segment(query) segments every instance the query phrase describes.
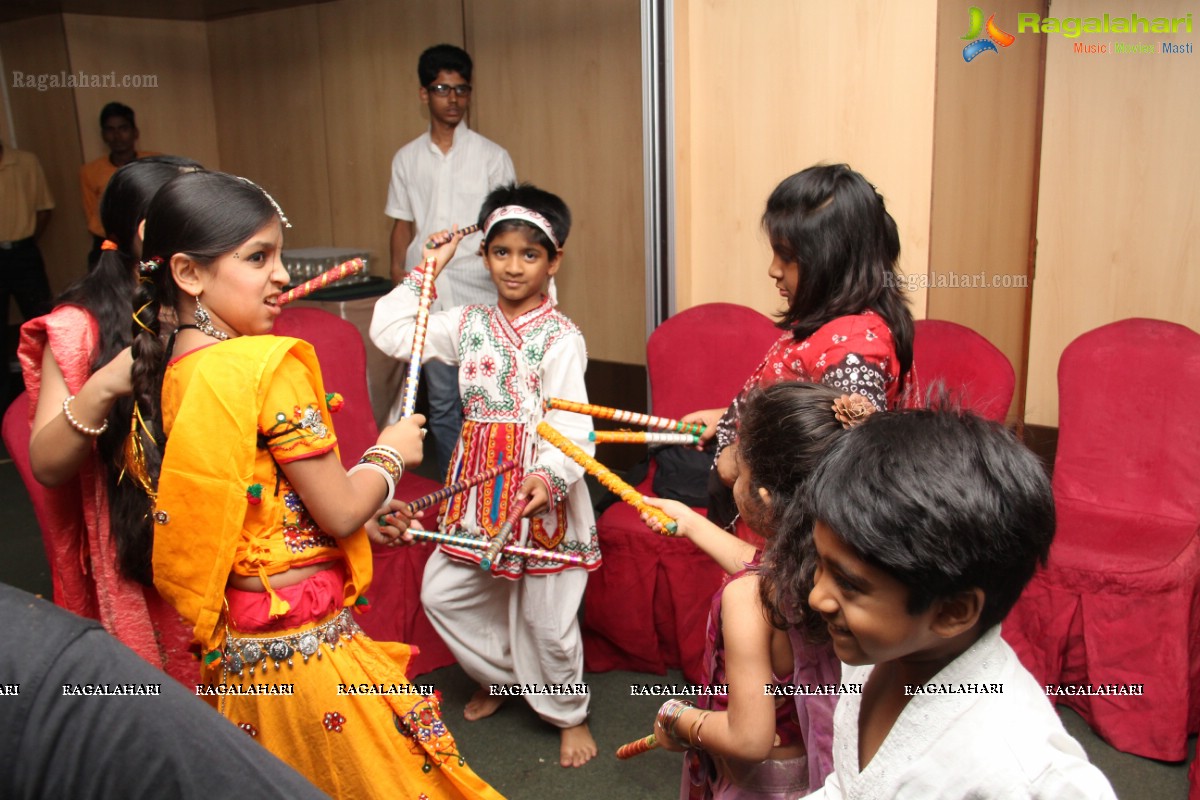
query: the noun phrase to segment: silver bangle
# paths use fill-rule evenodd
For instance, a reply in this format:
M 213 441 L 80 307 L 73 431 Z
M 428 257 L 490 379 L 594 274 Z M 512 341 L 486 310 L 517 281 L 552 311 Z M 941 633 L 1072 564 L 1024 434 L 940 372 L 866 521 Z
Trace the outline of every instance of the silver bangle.
M 97 437 L 105 432 L 109 426 L 109 422 L 106 418 L 102 425 L 97 428 L 89 427 L 79 422 L 73 415 L 70 406 L 76 395 L 68 395 L 64 400 L 62 406 L 64 415 L 70 426 L 80 433 L 90 437 Z
M 347 473 L 351 475 L 358 471 L 365 470 L 369 470 L 377 473 L 386 481 L 388 490 L 384 500 L 385 502 L 394 496 L 396 487 L 396 483 L 389 471 L 377 463 L 361 462 L 351 468 Z

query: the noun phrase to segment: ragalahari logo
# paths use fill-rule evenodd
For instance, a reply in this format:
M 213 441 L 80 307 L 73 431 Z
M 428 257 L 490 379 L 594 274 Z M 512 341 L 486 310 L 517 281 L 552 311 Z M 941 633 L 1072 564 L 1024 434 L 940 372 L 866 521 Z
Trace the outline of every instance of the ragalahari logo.
M 1015 36 L 1000 29 L 995 23 L 995 13 L 988 17 L 985 26 L 982 10 L 978 7 L 970 7 L 969 12 L 969 31 L 962 39 L 972 41 L 963 48 L 963 55 L 965 62 L 969 62 L 985 51 L 998 52 L 997 45 L 1001 47 L 1009 47 L 1015 40 Z M 986 28 L 987 38 L 980 38 L 980 34 Z

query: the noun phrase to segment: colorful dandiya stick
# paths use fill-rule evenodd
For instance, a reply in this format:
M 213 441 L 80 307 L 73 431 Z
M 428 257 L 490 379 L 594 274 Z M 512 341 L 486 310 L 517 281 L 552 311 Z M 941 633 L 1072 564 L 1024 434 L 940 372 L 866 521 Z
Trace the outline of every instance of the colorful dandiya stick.
M 403 399 L 402 417 L 412 416 L 415 412 L 422 359 L 426 336 L 434 282 L 434 272 L 436 268 L 436 259 L 430 256 L 425 262 L 423 271 L 420 297 Z
M 509 554 L 575 565 L 584 565 L 584 558 L 577 554 L 570 554 L 557 551 L 540 549 L 509 544 L 504 547 L 502 552 Z M 415 539 L 476 549 L 483 549 L 489 546 L 489 541 L 468 537 L 410 528 L 409 531 Z
M 455 482 L 424 496 L 418 498 L 408 503 L 408 510 L 410 515 L 416 513 L 457 494 L 515 468 L 516 462 L 506 461 L 481 472 Z
M 365 269 L 366 265 L 362 258 L 356 258 L 342 263 L 299 285 L 281 294 L 277 301 L 280 306 L 302 298 L 312 293 L 346 277 L 359 273 Z
M 530 496 L 523 496 L 516 499 L 510 508 L 509 513 L 501 527 L 492 540 L 481 560 L 480 567 L 485 570 L 491 570 L 501 551 L 511 538 L 530 500 Z
M 685 445 L 697 445 L 701 442 L 699 435 L 690 433 L 660 432 L 632 431 L 593 431 L 589 433 L 589 440 L 598 443 L 635 443 Z
M 623 760 L 642 754 L 658 747 L 656 735 L 652 733 L 638 740 L 626 744 L 619 747 L 616 752 L 616 757 Z
M 631 505 L 639 511 L 654 518 L 666 532 L 666 536 L 677 534 L 677 523 L 661 510 L 645 503 L 643 495 L 594 458 L 585 452 L 546 422 L 542 420 L 537 427 L 537 433 L 581 466 L 623 501 Z
M 433 249 L 449 242 L 455 233 L 461 233 L 464 237 L 478 231 L 481 227 L 477 224 L 472 224 L 450 232 L 445 238 L 439 240 L 432 237 L 425 244 L 426 249 Z
M 555 398 L 545 400 L 545 408 L 569 411 L 603 419 L 610 419 L 623 423 L 667 430 L 673 430 L 680 433 L 702 434 L 706 426 L 702 423 L 685 423 L 677 420 L 607 407 Z

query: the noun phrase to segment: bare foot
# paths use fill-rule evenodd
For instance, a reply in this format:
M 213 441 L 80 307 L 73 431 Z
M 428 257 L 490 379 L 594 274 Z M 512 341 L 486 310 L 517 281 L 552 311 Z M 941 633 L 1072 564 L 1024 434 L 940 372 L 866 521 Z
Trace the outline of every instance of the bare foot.
M 481 686 L 473 695 L 464 708 L 464 718 L 469 721 L 475 721 L 489 716 L 495 713 L 504 701 L 504 697 L 490 695 L 487 689 Z
M 591 734 L 587 722 L 575 726 L 561 729 L 560 766 L 565 767 L 579 767 L 591 760 L 598 752 L 597 745 Z

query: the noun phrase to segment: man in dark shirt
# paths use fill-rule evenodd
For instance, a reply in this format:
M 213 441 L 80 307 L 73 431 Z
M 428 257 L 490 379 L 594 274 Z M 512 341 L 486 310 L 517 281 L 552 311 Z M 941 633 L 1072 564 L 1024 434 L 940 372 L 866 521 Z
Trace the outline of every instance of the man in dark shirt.
M 103 630 L 98 623 L 71 614 L 18 589 L 0 583 L 0 711 L 6 723 L 0 727 L 0 798 L 186 798 L 245 797 L 305 800 L 326 795 L 162 671 L 154 668 Z

